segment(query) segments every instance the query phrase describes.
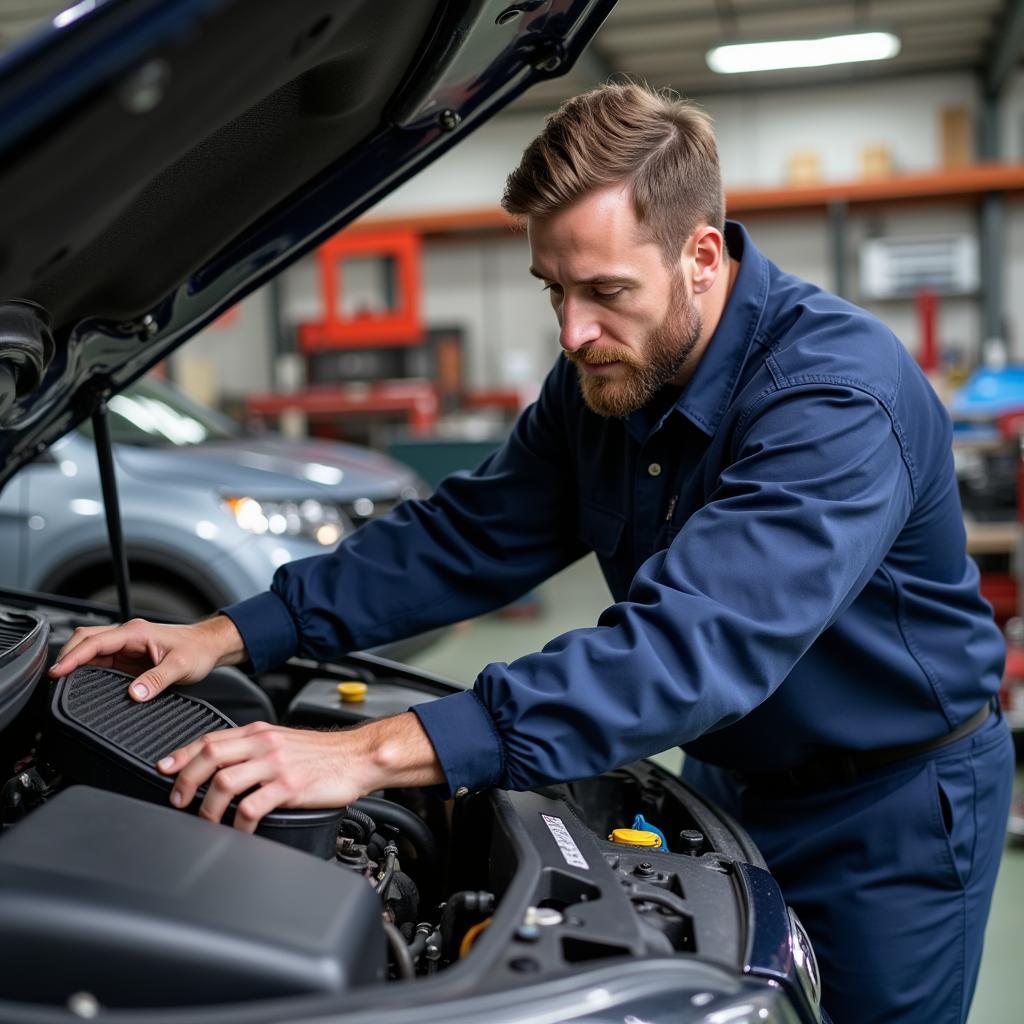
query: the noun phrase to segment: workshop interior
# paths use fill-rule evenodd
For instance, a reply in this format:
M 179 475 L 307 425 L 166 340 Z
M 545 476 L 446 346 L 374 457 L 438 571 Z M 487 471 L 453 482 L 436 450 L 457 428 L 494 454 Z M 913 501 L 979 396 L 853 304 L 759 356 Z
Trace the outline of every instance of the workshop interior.
M 271 812 L 252 837 L 169 808 L 171 781 L 154 768 L 158 758 L 215 730 L 262 721 L 310 729 L 345 729 L 466 690 L 487 663 L 510 662 L 600 618 L 612 599 L 592 552 L 496 612 L 325 662 L 296 658 L 266 673 L 219 667 L 202 682 L 136 705 L 123 672 L 91 665 L 55 682 L 45 674 L 76 628 L 143 618 L 189 623 L 266 590 L 280 565 L 317 555 L 498 452 L 560 354 L 550 296 L 531 272 L 528 234 L 499 204 L 509 171 L 563 100 L 610 81 L 639 81 L 693 100 L 714 120 L 729 219 L 741 221 L 767 259 L 872 313 L 905 345 L 948 412 L 967 548 L 1008 651 L 998 701 L 1021 759 L 1024 728 L 1024 0 L 560 0 L 397 2 L 185 0 L 0 0 L 0 951 L 0 1019 L 45 1022 L 77 1018 L 209 1022 L 405 1020 L 819 1022 L 826 1020 L 812 943 L 757 846 L 732 816 L 683 782 L 678 747 L 600 775 L 519 792 L 491 789 L 444 801 L 427 786 L 382 790 L 341 808 Z M 1024 776 L 1018 771 L 970 1024 L 1017 1024 L 1024 1019 Z

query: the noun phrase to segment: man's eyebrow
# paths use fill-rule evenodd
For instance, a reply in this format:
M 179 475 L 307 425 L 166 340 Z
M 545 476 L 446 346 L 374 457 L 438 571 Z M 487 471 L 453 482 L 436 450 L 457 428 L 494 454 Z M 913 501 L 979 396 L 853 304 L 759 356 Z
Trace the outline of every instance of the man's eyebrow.
M 623 285 L 636 287 L 640 284 L 637 279 L 624 275 L 617 275 L 599 274 L 591 277 L 574 280 L 573 284 L 594 285 Z M 528 272 L 533 276 L 541 280 L 552 280 L 531 265 Z

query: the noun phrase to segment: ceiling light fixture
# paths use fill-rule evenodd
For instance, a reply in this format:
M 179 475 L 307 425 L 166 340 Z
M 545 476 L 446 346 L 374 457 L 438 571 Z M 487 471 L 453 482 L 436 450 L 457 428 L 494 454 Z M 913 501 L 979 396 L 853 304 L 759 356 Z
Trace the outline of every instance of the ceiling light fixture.
M 808 39 L 798 39 L 723 45 L 707 51 L 706 64 L 715 72 L 728 74 L 823 66 L 864 61 L 890 59 L 899 53 L 901 45 L 899 39 L 891 33 L 875 31 Z

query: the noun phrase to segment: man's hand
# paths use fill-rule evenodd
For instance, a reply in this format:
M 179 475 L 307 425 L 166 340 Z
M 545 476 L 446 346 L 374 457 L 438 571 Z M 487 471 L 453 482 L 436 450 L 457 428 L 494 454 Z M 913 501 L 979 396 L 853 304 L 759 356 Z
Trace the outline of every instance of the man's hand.
M 194 683 L 202 680 L 217 666 L 240 664 L 246 657 L 244 644 L 233 622 L 226 615 L 218 615 L 193 625 L 165 625 L 134 619 L 120 626 L 78 627 L 61 651 L 58 660 L 50 670 L 51 677 L 59 679 L 85 663 L 109 668 L 139 676 L 128 690 L 136 701 L 145 701 L 175 683 Z
M 350 730 L 331 732 L 289 728 L 261 723 L 211 733 L 163 758 L 156 767 L 166 775 L 178 774 L 170 798 L 174 807 L 188 807 L 203 783 L 210 782 L 198 813 L 207 820 L 220 821 L 230 802 L 248 790 L 259 787 L 239 802 L 233 827 L 251 834 L 264 816 L 277 808 L 339 808 L 378 788 L 437 784 L 445 778 L 428 737 L 414 714 L 409 712 Z

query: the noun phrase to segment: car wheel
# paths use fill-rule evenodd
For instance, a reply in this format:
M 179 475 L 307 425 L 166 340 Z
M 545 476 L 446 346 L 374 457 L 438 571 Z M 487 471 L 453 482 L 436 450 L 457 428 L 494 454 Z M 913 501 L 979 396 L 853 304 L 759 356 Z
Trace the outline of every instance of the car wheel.
M 151 582 L 141 581 L 131 585 L 131 600 L 133 613 L 154 617 L 165 616 L 190 621 L 194 621 L 213 611 L 212 606 L 201 605 L 196 598 L 172 587 Z M 115 584 L 109 584 L 86 596 L 87 600 L 118 606 L 119 601 Z

